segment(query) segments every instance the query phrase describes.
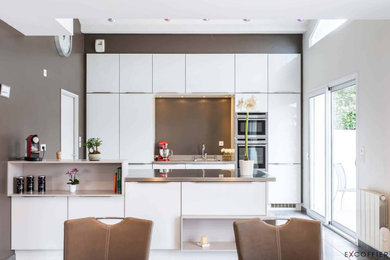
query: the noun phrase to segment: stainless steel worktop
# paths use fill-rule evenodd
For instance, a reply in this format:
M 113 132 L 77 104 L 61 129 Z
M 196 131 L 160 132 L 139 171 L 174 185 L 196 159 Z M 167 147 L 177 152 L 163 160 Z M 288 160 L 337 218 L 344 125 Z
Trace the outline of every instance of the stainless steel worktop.
M 171 170 L 167 171 L 161 170 L 130 170 L 127 176 L 125 176 L 125 182 L 272 182 L 276 181 L 275 177 L 271 176 L 264 172 L 259 170 L 254 170 L 254 177 L 238 177 L 238 176 L 235 170 L 215 170 L 217 169 L 208 170 L 196 169 L 198 170 L 188 169 L 178 169 L 176 170 Z

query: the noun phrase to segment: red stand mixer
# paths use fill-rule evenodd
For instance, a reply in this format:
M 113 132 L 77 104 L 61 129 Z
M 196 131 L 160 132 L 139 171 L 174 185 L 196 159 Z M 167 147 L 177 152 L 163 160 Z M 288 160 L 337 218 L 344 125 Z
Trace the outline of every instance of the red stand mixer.
M 173 155 L 173 151 L 169 149 L 168 148 L 168 143 L 164 141 L 160 142 L 159 143 L 159 156 L 157 160 L 160 161 L 170 161 L 169 157 L 172 155 Z

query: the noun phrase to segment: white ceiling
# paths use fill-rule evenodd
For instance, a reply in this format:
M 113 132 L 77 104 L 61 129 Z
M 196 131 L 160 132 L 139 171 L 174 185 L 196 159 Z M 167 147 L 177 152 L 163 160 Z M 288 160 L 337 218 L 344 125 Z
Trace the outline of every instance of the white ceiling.
M 145 21 L 145 19 L 158 19 L 169 18 L 173 20 L 209 18 L 210 22 L 214 20 L 227 19 L 228 26 L 232 26 L 238 30 L 248 30 L 241 26 L 230 22 L 235 19 L 250 18 L 252 22 L 256 21 L 263 22 L 264 31 L 275 29 L 272 20 L 282 21 L 278 30 L 287 31 L 296 26 L 294 22 L 297 18 L 310 19 L 328 18 L 361 19 L 390 19 L 390 0 L 274 0 L 270 1 L 262 0 L 144 0 L 138 1 L 128 0 L 12 0 L 2 2 L 0 10 L 0 18 L 26 35 L 43 35 L 66 34 L 67 30 L 61 28 L 55 18 L 79 18 L 82 22 L 85 32 L 120 32 L 126 32 L 134 26 L 135 30 L 150 32 L 166 28 L 168 26 L 156 24 L 150 21 L 156 29 L 150 29 L 144 24 L 133 25 L 138 21 Z M 101 22 L 110 17 L 117 18 L 118 26 L 108 26 Z M 204 31 L 203 25 L 196 26 L 189 20 L 188 21 L 194 30 Z M 261 27 L 256 27 L 247 22 L 246 27 L 253 27 L 253 30 L 261 31 Z

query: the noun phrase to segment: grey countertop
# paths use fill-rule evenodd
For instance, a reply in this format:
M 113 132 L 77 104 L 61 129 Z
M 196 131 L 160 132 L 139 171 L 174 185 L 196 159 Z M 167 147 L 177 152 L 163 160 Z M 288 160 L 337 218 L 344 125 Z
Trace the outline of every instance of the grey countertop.
M 216 169 L 208 170 L 196 169 L 198 170 L 188 169 L 179 169 L 175 170 L 171 170 L 167 171 L 161 170 L 129 170 L 128 176 L 125 176 L 125 182 L 272 182 L 276 181 L 275 177 L 269 175 L 265 172 L 258 170 L 254 170 L 254 177 L 239 177 L 235 170 L 222 170 Z
M 170 157 L 170 161 L 154 161 L 153 164 L 235 164 L 235 161 L 226 161 L 222 160 L 222 156 L 220 155 L 208 155 L 208 160 L 202 160 L 199 155 L 174 155 Z M 194 160 L 196 158 L 199 160 Z

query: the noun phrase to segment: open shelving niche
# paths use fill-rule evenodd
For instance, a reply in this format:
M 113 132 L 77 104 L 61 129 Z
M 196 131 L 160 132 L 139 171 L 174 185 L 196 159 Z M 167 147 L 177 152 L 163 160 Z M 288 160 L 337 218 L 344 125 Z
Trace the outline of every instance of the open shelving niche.
M 257 216 L 253 215 L 247 216 L 209 215 L 183 215 L 181 218 L 181 251 L 197 252 L 204 251 L 236 251 L 235 239 L 234 235 L 233 222 L 239 220 L 255 218 L 260 218 L 264 220 L 273 221 L 273 219 L 265 216 Z M 209 245 L 211 246 L 203 248 L 197 245 L 197 243 L 200 239 L 201 236 L 207 236 Z
M 58 196 L 71 197 L 75 196 L 102 197 L 124 196 L 124 180 L 127 174 L 128 165 L 127 161 L 107 161 L 69 160 L 47 160 L 36 162 L 19 160 L 21 161 L 9 161 L 7 173 L 7 194 L 11 197 L 54 197 Z M 15 193 L 15 177 L 21 176 L 25 177 L 29 175 L 34 175 L 34 193 L 26 192 L 22 194 Z M 77 168 L 81 171 L 77 176 L 80 182 L 75 193 L 71 193 L 67 184 L 68 178 L 64 173 L 73 168 Z M 114 175 L 118 167 L 122 167 L 122 189 L 120 194 L 114 192 Z M 46 192 L 42 193 L 37 191 L 38 176 L 46 175 Z

